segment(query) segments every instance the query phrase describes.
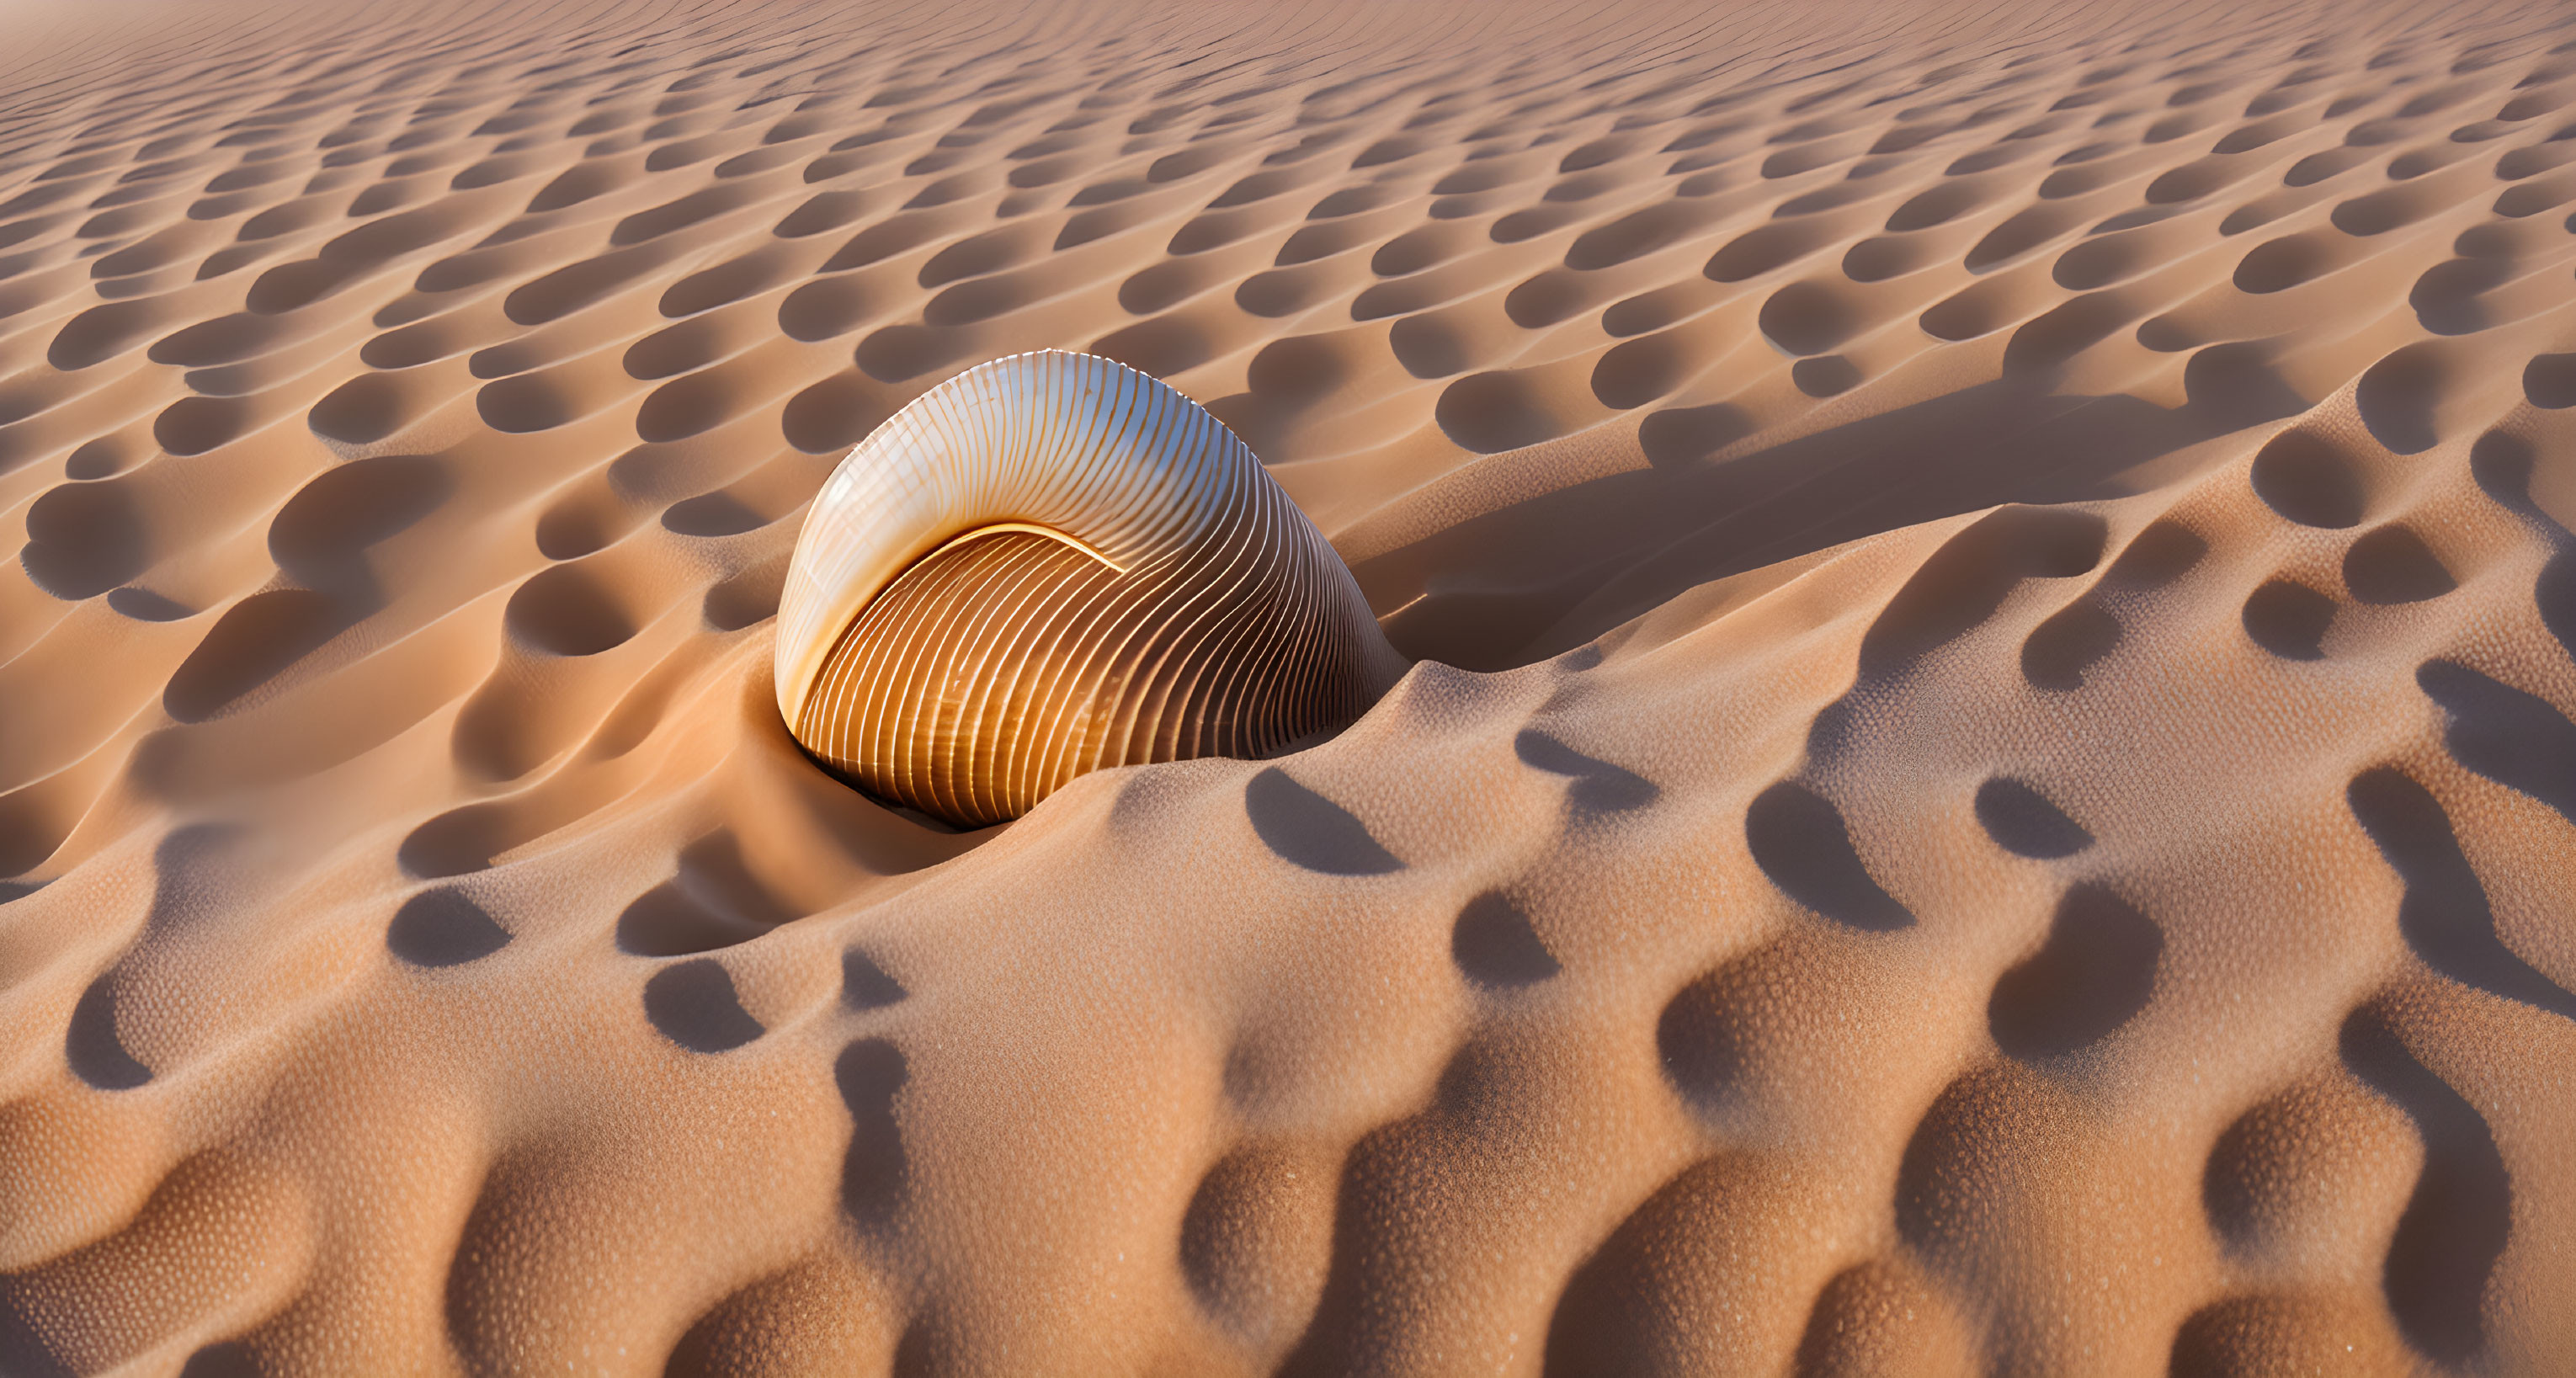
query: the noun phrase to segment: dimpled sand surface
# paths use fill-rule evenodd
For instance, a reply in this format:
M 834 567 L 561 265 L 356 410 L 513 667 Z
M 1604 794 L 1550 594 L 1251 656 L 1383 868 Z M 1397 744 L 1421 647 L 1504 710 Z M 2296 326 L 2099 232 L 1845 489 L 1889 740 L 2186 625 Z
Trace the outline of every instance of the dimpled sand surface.
M 1018 4 L 28 4 L 0 14 L 0 514 L 0 958 L 0 1372 L 15 1374 L 2551 1374 L 2576 1360 L 2576 30 L 2558 5 Z M 1051 345 L 1113 355 L 1200 399 L 1246 439 L 1345 558 L 1413 673 L 1341 737 L 1276 762 L 1201 761 L 1084 776 L 1015 824 L 954 835 L 845 789 L 794 748 L 769 693 L 772 612 L 805 505 L 841 452 L 913 396 L 984 358 Z

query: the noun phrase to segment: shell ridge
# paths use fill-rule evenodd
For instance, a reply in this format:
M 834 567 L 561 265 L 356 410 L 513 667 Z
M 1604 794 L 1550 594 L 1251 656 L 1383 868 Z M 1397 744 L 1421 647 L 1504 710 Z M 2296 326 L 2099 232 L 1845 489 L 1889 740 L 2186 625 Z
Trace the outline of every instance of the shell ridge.
M 807 511 L 781 592 L 774 680 L 781 709 L 800 743 L 842 777 L 929 812 L 977 826 L 1018 815 L 1079 774 L 1112 766 L 1211 754 L 1262 756 L 1357 716 L 1402 672 L 1351 572 L 1248 446 L 1214 414 L 1151 376 L 1099 356 L 1032 350 L 969 369 L 922 393 L 844 455 Z

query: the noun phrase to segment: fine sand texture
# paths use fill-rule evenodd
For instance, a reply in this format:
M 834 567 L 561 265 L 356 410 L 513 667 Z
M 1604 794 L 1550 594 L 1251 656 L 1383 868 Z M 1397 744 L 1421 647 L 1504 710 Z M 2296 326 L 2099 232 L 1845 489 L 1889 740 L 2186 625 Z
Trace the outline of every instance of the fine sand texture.
M 0 536 L 0 1075 L 0 1371 L 9 1374 L 2565 1374 L 2576 1368 L 2576 28 L 2559 5 L 2521 4 L 1059 3 L 303 3 L 27 0 L 0 13 Z M 1168 381 L 1232 426 L 1341 554 L 1411 673 L 1344 734 L 1278 761 L 1204 760 L 1084 775 L 1016 822 L 959 834 L 844 787 L 795 748 L 769 688 L 775 605 L 806 504 L 844 451 L 914 396 L 976 362 L 1041 346 L 1097 351 Z

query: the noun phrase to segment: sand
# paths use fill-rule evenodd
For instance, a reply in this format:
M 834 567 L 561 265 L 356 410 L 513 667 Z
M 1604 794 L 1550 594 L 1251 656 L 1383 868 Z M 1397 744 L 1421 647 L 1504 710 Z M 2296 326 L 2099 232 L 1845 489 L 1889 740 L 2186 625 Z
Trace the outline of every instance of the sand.
M 23 548 L 0 571 L 0 1360 L 7 1374 L 2567 1373 L 2576 1359 L 2576 192 L 2576 32 L 2556 6 L 1460 4 L 277 5 L 25 3 L 0 16 L 0 525 Z M 984 358 L 1051 345 L 1113 355 L 1202 400 L 1247 440 L 1349 563 L 1412 674 L 1339 738 L 1274 762 L 1208 760 L 1087 775 L 1007 826 L 954 834 L 845 789 L 794 748 L 768 691 L 773 611 L 804 506 L 842 451 L 914 395 Z

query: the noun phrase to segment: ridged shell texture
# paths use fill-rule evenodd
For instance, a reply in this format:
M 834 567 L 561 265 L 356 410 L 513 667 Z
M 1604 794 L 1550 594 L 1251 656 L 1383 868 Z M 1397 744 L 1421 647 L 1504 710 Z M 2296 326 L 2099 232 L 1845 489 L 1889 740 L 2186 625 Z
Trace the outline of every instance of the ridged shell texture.
M 824 486 L 800 535 L 781 605 L 776 689 L 795 738 L 833 770 L 870 791 L 964 826 L 1016 818 L 1077 775 L 1107 767 L 1213 755 L 1258 758 L 1346 724 L 1366 710 L 1403 670 L 1339 557 L 1239 439 L 1200 406 L 1155 379 L 1098 356 L 1046 350 L 999 359 L 958 375 L 907 406 L 857 446 Z

